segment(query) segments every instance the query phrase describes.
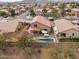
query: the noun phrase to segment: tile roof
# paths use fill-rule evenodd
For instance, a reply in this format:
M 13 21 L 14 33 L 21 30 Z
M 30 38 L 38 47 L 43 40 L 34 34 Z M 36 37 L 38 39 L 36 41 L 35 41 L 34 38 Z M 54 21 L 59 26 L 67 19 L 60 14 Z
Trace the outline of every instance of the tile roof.
M 59 20 L 55 20 L 54 22 L 57 27 L 59 32 L 61 32 L 74 28 L 75 30 L 73 23 L 72 25 L 71 21 L 65 19 L 61 19 Z
M 18 16 L 16 19 L 21 19 L 28 20 L 32 20 L 32 17 L 27 15 L 31 14 L 27 11 L 26 12 Z
M 33 30 L 39 31 L 39 29 L 30 27 L 29 30 L 30 31 L 35 31 Z
M 0 16 L 0 20 L 6 19 L 4 17 Z
M 5 18 L 8 20 L 14 20 L 16 18 L 10 17 Z
M 49 27 L 51 27 L 51 24 L 49 20 L 45 17 L 39 15 L 35 17 L 34 17 L 31 23 L 37 22 Z
M 11 21 L 0 22 L 0 30 L 3 32 L 15 32 L 15 31 L 17 27 L 19 22 L 15 20 Z
M 75 16 L 65 16 L 62 18 L 67 19 L 72 21 L 73 20 L 79 20 L 79 17 Z
M 79 8 L 73 8 L 72 11 L 76 11 L 79 12 Z

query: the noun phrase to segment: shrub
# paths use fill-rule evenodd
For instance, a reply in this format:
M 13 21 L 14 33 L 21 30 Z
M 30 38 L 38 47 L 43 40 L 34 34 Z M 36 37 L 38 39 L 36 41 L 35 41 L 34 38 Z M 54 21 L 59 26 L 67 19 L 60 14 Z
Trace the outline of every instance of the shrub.
M 27 35 L 22 35 L 24 36 L 20 37 L 18 43 L 17 41 L 17 46 L 21 48 L 25 48 L 31 46 L 33 41 L 33 38 L 32 37 Z
M 60 41 L 58 42 L 79 42 L 79 38 L 62 38 L 58 40 Z

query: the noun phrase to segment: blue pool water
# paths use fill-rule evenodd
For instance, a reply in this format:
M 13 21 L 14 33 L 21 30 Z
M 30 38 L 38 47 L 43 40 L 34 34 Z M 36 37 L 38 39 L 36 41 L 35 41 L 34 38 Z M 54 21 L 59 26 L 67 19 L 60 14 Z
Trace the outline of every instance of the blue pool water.
M 38 38 L 40 39 L 36 40 L 36 42 L 45 43 L 49 43 L 54 41 L 54 39 L 52 38 Z

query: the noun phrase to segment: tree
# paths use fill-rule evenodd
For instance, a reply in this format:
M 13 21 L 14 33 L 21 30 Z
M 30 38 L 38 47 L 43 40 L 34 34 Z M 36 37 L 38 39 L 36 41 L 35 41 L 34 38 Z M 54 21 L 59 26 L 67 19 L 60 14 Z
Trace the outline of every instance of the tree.
M 55 19 L 59 18 L 60 16 L 61 18 L 61 14 L 57 12 L 59 11 L 55 10 L 53 12 L 49 13 L 46 14 L 47 17 L 53 17 Z
M 35 14 L 35 12 L 33 8 L 32 7 L 29 11 L 33 17 Z
M 77 3 L 76 4 L 79 8 L 79 3 Z
M 24 34 L 24 35 L 20 37 L 18 43 L 17 41 L 17 46 L 24 49 L 24 48 L 28 47 L 32 45 L 33 39 L 31 36 Z
M 46 13 L 47 13 L 47 11 L 44 7 L 43 12 Z
M 61 15 L 64 16 L 66 12 L 63 8 L 61 11 Z
M 6 15 L 6 13 L 2 11 L 0 11 L 0 16 L 2 16 Z
M 64 9 L 66 5 L 67 4 L 63 3 L 59 5 L 59 7 L 60 9 Z
M 11 9 L 9 9 L 10 15 L 11 16 L 15 16 L 15 10 Z

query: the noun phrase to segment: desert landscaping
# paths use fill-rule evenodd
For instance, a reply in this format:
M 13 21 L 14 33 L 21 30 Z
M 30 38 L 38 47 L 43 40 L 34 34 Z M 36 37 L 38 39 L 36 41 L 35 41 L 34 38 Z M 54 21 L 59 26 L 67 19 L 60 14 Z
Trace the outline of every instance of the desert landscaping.
M 13 47 L 11 46 L 11 47 L 6 47 L 6 46 L 4 47 L 3 49 L 0 49 L 0 59 L 78 59 L 79 58 L 79 43 L 56 43 L 51 46 L 49 45 L 44 47 L 27 47 L 23 49 L 23 48 L 14 47 L 14 46 Z M 6 48 L 5 47 L 6 47 Z

